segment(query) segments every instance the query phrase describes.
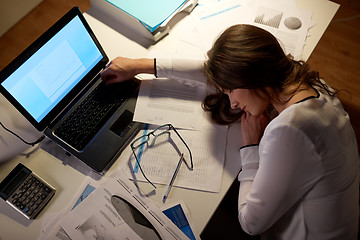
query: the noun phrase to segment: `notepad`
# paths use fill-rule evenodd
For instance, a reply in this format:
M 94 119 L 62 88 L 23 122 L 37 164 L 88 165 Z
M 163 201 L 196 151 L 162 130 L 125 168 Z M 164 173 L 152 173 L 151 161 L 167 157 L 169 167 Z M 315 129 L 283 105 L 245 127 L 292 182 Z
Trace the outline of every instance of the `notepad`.
M 166 20 L 186 2 L 189 0 L 151 0 L 153 1 L 145 0 L 105 0 L 108 2 L 135 18 L 139 20 L 145 27 L 148 31 L 153 32 Z

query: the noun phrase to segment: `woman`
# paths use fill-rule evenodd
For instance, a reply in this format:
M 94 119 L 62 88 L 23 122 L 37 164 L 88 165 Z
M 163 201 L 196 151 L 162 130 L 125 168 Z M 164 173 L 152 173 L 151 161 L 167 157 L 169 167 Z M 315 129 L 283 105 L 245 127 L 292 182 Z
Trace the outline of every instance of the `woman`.
M 260 234 L 263 239 L 357 239 L 359 208 L 358 204 L 359 192 L 359 158 L 355 136 L 349 121 L 349 116 L 343 109 L 340 102 L 335 96 L 335 92 L 321 81 L 317 72 L 310 71 L 306 63 L 292 60 L 291 56 L 286 56 L 275 37 L 266 31 L 250 25 L 235 25 L 226 30 L 218 39 L 208 54 L 208 58 L 204 64 L 194 61 L 175 60 L 132 59 L 118 58 L 112 61 L 110 66 L 102 72 L 102 78 L 109 83 L 130 79 L 138 73 L 151 73 L 163 77 L 168 77 L 196 84 L 194 73 L 199 74 L 203 71 L 209 83 L 217 88 L 217 92 L 206 97 L 203 103 L 204 109 L 211 112 L 212 118 L 219 123 L 228 124 L 241 119 L 241 133 L 243 146 L 240 150 L 242 169 L 238 177 L 240 184 L 238 204 L 238 217 L 243 230 L 252 235 Z M 277 116 L 269 122 L 267 113 L 269 108 L 276 110 Z

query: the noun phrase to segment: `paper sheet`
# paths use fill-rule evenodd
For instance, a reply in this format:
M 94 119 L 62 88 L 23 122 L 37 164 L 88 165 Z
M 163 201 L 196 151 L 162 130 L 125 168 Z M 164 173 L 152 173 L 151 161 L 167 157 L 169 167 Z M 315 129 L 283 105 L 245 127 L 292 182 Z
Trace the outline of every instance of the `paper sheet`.
M 251 11 L 255 14 L 259 4 L 259 2 L 267 1 L 269 0 L 240 0 L 243 4 L 247 5 Z M 277 2 L 281 4 L 285 4 L 292 7 L 296 8 L 297 6 L 296 0 L 276 0 Z
M 173 204 L 161 207 L 162 212 L 187 236 L 191 240 L 200 240 L 200 236 L 193 222 L 185 203 L 181 200 Z M 57 216 L 47 217 L 49 219 L 43 227 L 41 233 L 38 238 L 38 240 L 46 239 L 59 240 L 71 240 L 71 239 L 62 228 L 59 224 L 58 224 L 64 214 L 58 214 Z M 75 194 L 75 199 L 70 202 L 71 209 L 68 208 L 64 209 L 64 212 L 68 213 L 80 204 L 96 189 L 95 185 L 99 187 L 100 185 L 96 184 L 95 182 L 86 180 L 79 189 L 81 193 Z M 119 173 L 123 174 L 120 170 L 115 173 Z
M 161 211 L 158 207 L 157 207 L 147 198 L 140 195 L 132 182 L 123 177 L 123 174 L 116 174 L 117 178 L 111 178 L 99 187 L 78 206 L 63 218 L 60 224 L 70 238 L 75 239 L 141 239 L 138 234 L 137 229 L 130 227 L 124 215 L 118 213 L 110 200 L 113 195 L 120 197 L 136 208 L 141 214 L 145 216 L 150 223 L 156 230 L 162 239 L 188 239 L 185 234 L 178 229 Z M 143 228 L 143 225 L 135 223 L 139 228 Z
M 200 236 L 190 216 L 190 214 L 184 202 L 183 201 L 179 201 L 162 209 L 164 214 L 170 219 L 188 236 L 190 240 L 200 240 Z
M 221 184 L 225 154 L 225 149 L 227 132 L 227 128 L 223 126 L 214 126 L 213 129 L 194 130 L 176 129 L 189 147 L 192 153 L 194 168 L 191 172 L 184 163 L 182 165 L 174 183 L 175 186 L 212 192 L 219 192 L 221 188 Z M 146 145 L 141 150 L 141 158 L 138 149 L 136 151 L 140 164 L 146 175 L 153 183 L 168 184 L 175 170 L 181 154 L 184 153 L 185 160 L 189 163 L 189 156 L 187 150 L 182 142 L 174 132 L 170 132 L 170 135 L 162 135 L 155 140 L 154 145 Z M 140 171 L 136 168 L 137 164 L 134 156 L 129 146 L 122 154 L 122 157 L 127 157 L 129 163 L 127 166 L 126 172 L 130 178 L 142 181 L 146 181 Z M 152 130 L 155 126 L 150 126 L 148 130 L 140 131 L 137 136 L 138 137 Z M 153 137 L 148 143 L 151 144 Z
M 182 29 L 182 35 L 181 40 L 178 45 L 178 53 L 183 48 L 196 47 L 198 51 L 205 55 L 207 51 L 211 48 L 213 43 L 227 27 L 237 24 L 251 24 L 263 28 L 271 33 L 280 40 L 286 53 L 292 54 L 296 60 L 300 59 L 305 42 L 308 35 L 308 30 L 314 25 L 311 21 L 312 16 L 312 12 L 310 11 L 297 8 L 295 0 L 230 0 L 206 1 L 202 0 L 187 20 L 187 28 Z
M 223 0 L 219 1 L 199 1 L 199 5 L 194 10 L 188 23 L 188 28 L 183 30 L 183 34 L 181 38 L 182 41 L 189 43 L 201 49 L 206 53 L 212 46 L 213 43 L 224 30 L 233 25 L 243 23 L 249 23 L 252 16 L 247 6 L 236 0 Z
M 72 200 L 68 202 L 70 203 L 61 212 L 55 215 L 52 214 L 46 215 L 46 220 L 44 225 L 41 230 L 38 240 L 71 240 L 71 239 L 62 228 L 59 224 L 63 216 L 64 216 L 72 210 L 78 205 L 95 189 L 101 184 L 89 177 L 86 178 Z
M 255 15 L 253 23 L 254 25 L 262 28 L 268 31 L 278 38 L 284 49 L 287 54 L 291 54 L 296 60 L 300 59 L 307 36 L 308 36 L 308 31 L 312 24 L 311 22 L 312 12 L 307 10 L 300 9 L 280 2 L 272 1 L 260 1 L 255 11 Z
M 141 86 L 135 109 L 134 120 L 140 122 L 160 125 L 170 123 L 176 127 L 181 128 L 193 129 L 210 128 L 212 124 L 207 120 L 206 114 L 201 107 L 201 103 L 205 96 L 206 92 L 205 88 L 192 87 L 170 79 L 158 79 L 155 81 L 149 81 L 143 80 Z

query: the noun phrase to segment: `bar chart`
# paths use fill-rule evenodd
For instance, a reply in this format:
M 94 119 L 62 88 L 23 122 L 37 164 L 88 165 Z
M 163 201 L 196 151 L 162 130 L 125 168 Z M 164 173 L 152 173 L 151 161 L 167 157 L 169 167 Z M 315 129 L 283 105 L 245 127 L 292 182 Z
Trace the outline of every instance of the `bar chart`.
M 283 12 L 277 10 L 261 7 L 263 8 L 259 8 L 254 21 L 256 23 L 265 25 L 276 28 L 279 28 L 283 15 Z

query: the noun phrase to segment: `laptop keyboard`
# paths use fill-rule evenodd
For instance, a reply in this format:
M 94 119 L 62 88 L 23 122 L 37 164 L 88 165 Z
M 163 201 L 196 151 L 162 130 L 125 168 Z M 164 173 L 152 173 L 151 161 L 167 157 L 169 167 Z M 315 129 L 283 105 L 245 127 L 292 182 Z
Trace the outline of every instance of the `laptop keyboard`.
M 98 85 L 73 111 L 57 128 L 54 133 L 60 138 L 79 151 L 84 149 L 86 146 L 93 138 L 116 111 L 125 101 L 126 98 L 137 88 L 138 84 L 133 81 L 126 81 L 126 82 L 114 84 L 107 87 L 103 82 Z

